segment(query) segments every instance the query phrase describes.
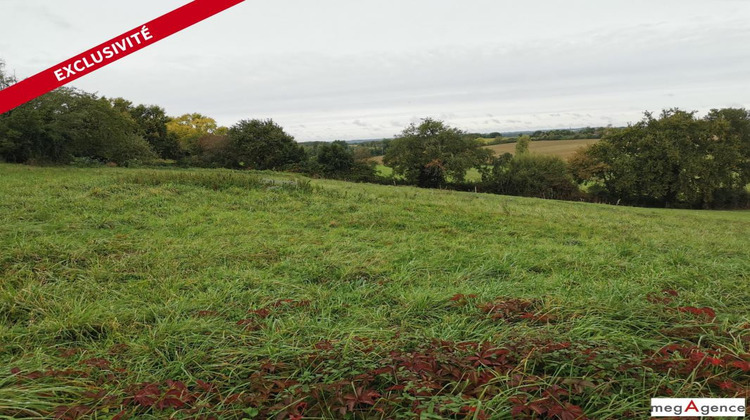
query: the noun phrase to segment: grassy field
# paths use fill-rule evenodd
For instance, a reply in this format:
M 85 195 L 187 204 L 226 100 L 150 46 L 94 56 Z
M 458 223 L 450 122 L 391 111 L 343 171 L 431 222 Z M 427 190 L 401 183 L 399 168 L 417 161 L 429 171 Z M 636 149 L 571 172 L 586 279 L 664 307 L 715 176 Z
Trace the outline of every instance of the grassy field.
M 381 163 L 376 164 L 376 172 L 379 176 L 384 177 L 388 177 L 392 176 L 394 172 L 393 168 L 386 166 L 382 164 L 382 157 L 377 157 L 379 158 Z
M 375 169 L 377 174 L 382 177 L 391 177 L 394 173 L 393 168 L 386 166 L 382 164 L 377 164 Z M 465 180 L 470 181 L 477 182 L 482 180 L 481 172 L 475 168 L 471 168 L 466 172 Z
M 650 397 L 750 397 L 750 213 L 656 210 L 301 179 L 281 174 L 199 170 L 78 169 L 0 166 L 0 418 L 280 418 L 479 418 L 647 418 Z

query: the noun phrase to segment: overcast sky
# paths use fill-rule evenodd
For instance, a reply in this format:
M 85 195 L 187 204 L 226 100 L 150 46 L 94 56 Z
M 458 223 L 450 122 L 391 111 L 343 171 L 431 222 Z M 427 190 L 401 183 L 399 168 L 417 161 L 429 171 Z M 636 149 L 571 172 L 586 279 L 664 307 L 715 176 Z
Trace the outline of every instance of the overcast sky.
M 272 118 L 300 141 L 391 137 L 411 122 L 430 115 L 466 130 L 484 132 L 626 124 L 641 118 L 643 111 L 674 107 L 703 112 L 714 107 L 750 107 L 750 0 L 282 0 L 266 1 L 250 0 L 72 83 L 76 87 L 110 97 L 122 96 L 137 103 L 159 104 L 172 116 L 196 111 L 213 117 L 226 126 L 245 118 Z M 19 77 L 28 77 L 182 5 L 186 0 L 137 0 L 121 1 L 83 0 L 0 0 L 0 56 Z

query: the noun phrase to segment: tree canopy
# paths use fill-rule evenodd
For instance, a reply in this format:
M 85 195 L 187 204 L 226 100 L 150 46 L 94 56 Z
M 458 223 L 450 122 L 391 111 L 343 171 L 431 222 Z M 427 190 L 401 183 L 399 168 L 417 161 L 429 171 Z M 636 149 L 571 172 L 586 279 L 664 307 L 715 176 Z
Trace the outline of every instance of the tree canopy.
M 484 191 L 500 194 L 568 200 L 577 198 L 581 196 L 580 192 L 569 173 L 565 161 L 556 156 L 530 154 L 527 150 L 519 152 L 514 156 L 508 153 L 496 158 L 491 168 L 483 170 L 482 185 Z
M 598 143 L 593 145 L 573 161 L 573 170 L 582 180 L 599 183 L 610 200 L 618 200 L 627 204 L 707 208 L 726 205 L 746 195 L 745 188 L 750 181 L 750 120 L 747 110 L 739 109 L 714 110 L 704 119 L 697 118 L 694 112 L 687 112 L 677 109 L 670 109 L 663 112 L 658 118 L 647 112 L 642 121 L 623 129 L 612 130 Z
M 207 135 L 223 135 L 227 134 L 227 128 L 218 126 L 217 122 L 212 118 L 199 113 L 186 114 L 170 119 L 166 124 L 167 131 L 176 136 L 183 149 L 192 152 L 199 139 Z
M 481 143 L 461 130 L 447 126 L 444 122 L 427 118 L 418 125 L 413 123 L 391 142 L 384 158 L 384 163 L 392 167 L 395 173 L 402 176 L 410 183 L 425 187 L 436 187 L 443 186 L 446 182 L 448 177 L 457 182 L 463 181 L 468 169 L 486 164 L 492 156 L 492 152 L 486 149 L 481 148 Z
M 31 161 L 58 163 L 69 163 L 73 158 L 82 157 L 117 163 L 124 163 L 130 160 L 153 159 L 155 156 L 151 147 L 138 133 L 137 127 L 133 121 L 119 111 L 106 99 L 71 88 L 60 88 L 20 106 L 15 109 L 0 116 L 0 156 L 7 161 L 21 163 Z
M 111 99 L 113 107 L 131 119 L 135 125 L 137 134 L 144 138 L 151 146 L 156 153 L 163 159 L 178 159 L 183 156 L 183 152 L 177 136 L 175 133 L 168 132 L 167 125 L 171 120 L 167 115 L 164 109 L 155 105 L 135 105 L 131 102 L 122 98 Z
M 243 168 L 265 170 L 282 169 L 291 165 L 302 163 L 306 158 L 306 154 L 303 148 L 295 142 L 294 138 L 288 134 L 278 125 L 271 120 L 255 120 L 243 120 L 230 128 L 228 134 L 228 146 L 231 165 L 237 168 Z

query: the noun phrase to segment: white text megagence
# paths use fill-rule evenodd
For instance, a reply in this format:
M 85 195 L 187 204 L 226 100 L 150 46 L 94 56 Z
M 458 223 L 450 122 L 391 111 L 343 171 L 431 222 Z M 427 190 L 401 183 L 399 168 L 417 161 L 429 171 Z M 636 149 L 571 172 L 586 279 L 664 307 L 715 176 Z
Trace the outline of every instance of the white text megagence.
M 63 81 L 71 76 L 73 76 L 77 73 L 82 72 L 120 54 L 145 43 L 153 38 L 146 25 L 134 33 L 123 38 L 119 41 L 113 42 L 112 44 L 90 54 L 90 56 L 81 58 L 72 63 L 54 71 L 54 73 L 58 81 Z

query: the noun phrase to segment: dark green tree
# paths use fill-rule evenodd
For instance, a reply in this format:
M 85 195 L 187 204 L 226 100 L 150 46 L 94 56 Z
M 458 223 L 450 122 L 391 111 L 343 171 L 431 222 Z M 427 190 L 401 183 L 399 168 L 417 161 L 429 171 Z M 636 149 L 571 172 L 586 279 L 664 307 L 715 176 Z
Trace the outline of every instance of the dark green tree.
M 745 110 L 715 110 L 703 119 L 697 118 L 694 112 L 687 112 L 676 109 L 665 110 L 658 118 L 647 112 L 642 121 L 623 129 L 610 130 L 601 141 L 586 150 L 586 156 L 575 160 L 574 172 L 589 175 L 584 181 L 598 183 L 603 190 L 602 194 L 611 201 L 619 201 L 627 204 L 676 207 L 711 208 L 718 206 L 738 205 L 746 194 L 745 187 L 750 181 L 748 162 L 750 156 L 747 140 L 748 116 Z
M 721 130 L 720 124 L 725 124 L 727 137 L 725 145 L 734 152 L 740 154 L 734 157 L 734 162 L 740 165 L 733 169 L 744 176 L 738 179 L 739 182 L 749 182 L 746 177 L 750 176 L 750 111 L 742 108 L 727 108 L 723 109 L 712 109 L 705 119 L 715 125 L 717 132 Z
M 361 182 L 375 181 L 375 163 L 369 159 L 369 153 L 365 150 L 365 155 L 361 155 L 359 159 L 357 157 L 357 151 L 362 152 L 362 148 L 359 147 L 353 148 L 343 141 L 337 141 L 330 143 L 322 143 L 317 145 L 314 149 L 314 154 L 309 165 L 308 170 L 309 174 L 330 178 Z
M 711 127 L 712 136 L 707 146 L 707 151 L 711 159 L 707 162 L 710 169 L 706 177 L 708 188 L 702 188 L 702 207 L 745 207 L 750 205 L 750 199 L 747 188 L 750 183 L 750 111 L 740 108 L 713 109 L 705 118 Z
M 505 154 L 495 159 L 492 169 L 483 173 L 482 187 L 484 191 L 498 194 L 568 200 L 577 198 L 582 195 L 569 173 L 566 163 L 557 156 L 537 155 L 526 153 L 519 153 L 514 156 Z
M 231 167 L 263 170 L 276 170 L 289 168 L 295 165 L 303 163 L 306 159 L 306 154 L 303 148 L 288 134 L 278 125 L 271 120 L 254 120 L 243 120 L 230 128 L 228 135 L 228 149 Z
M 155 105 L 139 105 L 135 106 L 132 102 L 121 98 L 111 99 L 112 107 L 132 119 L 136 127 L 136 133 L 145 139 L 161 159 L 179 159 L 184 156 L 181 146 L 176 134 L 168 132 L 167 125 L 170 121 L 164 109 Z
M 354 167 L 355 161 L 353 152 L 345 142 L 341 141 L 336 141 L 332 143 L 323 144 L 318 146 L 315 161 L 323 174 L 327 176 L 333 176 L 341 174 L 345 174 L 350 171 Z
M 220 167 L 229 167 L 231 159 L 229 152 L 229 140 L 227 136 L 216 135 L 212 134 L 208 134 L 196 140 L 193 152 L 191 156 L 182 162 L 192 166 L 209 167 L 217 168 Z
M 16 151 L 18 147 L 11 141 L 10 136 L 16 135 L 8 127 L 7 121 L 10 116 L 10 112 L 0 114 L 0 159 L 5 160 L 7 159 L 6 154 L 10 155 L 10 161 L 15 161 L 15 157 L 13 155 Z M 6 73 L 5 66 L 5 62 L 0 58 L 0 90 L 4 89 L 15 83 L 14 78 Z
M 149 160 L 156 157 L 147 142 L 139 136 L 133 121 L 114 108 L 108 100 L 72 88 L 60 88 L 16 108 L 3 116 L 3 122 L 0 126 L 0 154 L 6 161 L 20 163 L 32 161 L 55 163 L 69 163 L 73 158 L 83 157 L 121 164 L 131 160 Z
M 425 187 L 439 187 L 445 185 L 448 179 L 458 182 L 464 181 L 467 170 L 473 167 L 481 167 L 490 161 L 492 154 L 490 150 L 482 148 L 480 142 L 458 129 L 449 127 L 441 121 L 426 118 L 418 125 L 412 124 L 408 127 L 390 143 L 384 159 L 385 164 L 393 168 L 395 173 L 402 176 L 410 183 Z
M 138 127 L 138 132 L 152 147 L 159 156 L 164 159 L 178 159 L 183 156 L 179 141 L 176 135 L 167 131 L 167 124 L 170 120 L 163 108 L 153 105 L 149 106 L 143 105 L 138 105 L 131 110 L 131 114 Z
M 527 134 L 518 138 L 515 148 L 515 154 L 518 155 L 528 154 L 531 141 L 531 139 Z

